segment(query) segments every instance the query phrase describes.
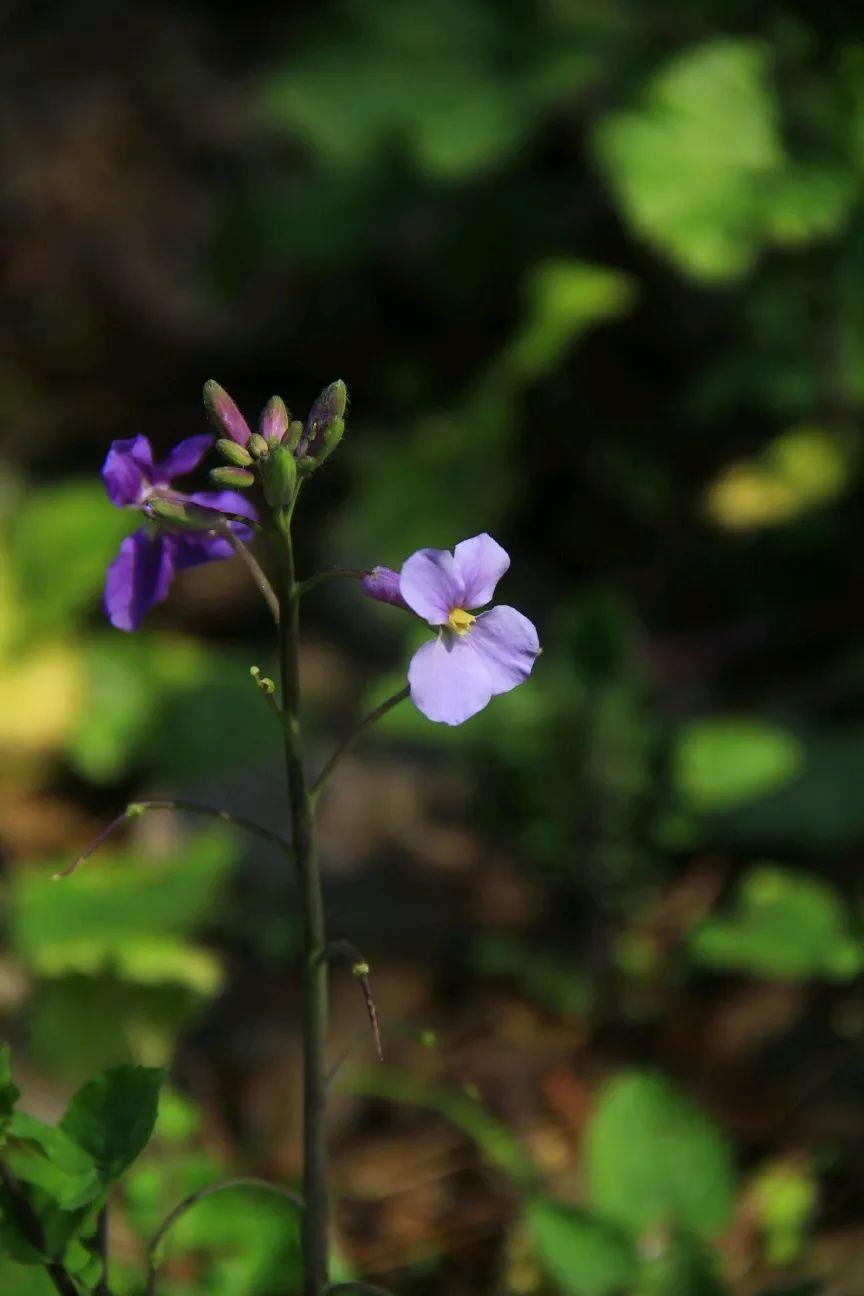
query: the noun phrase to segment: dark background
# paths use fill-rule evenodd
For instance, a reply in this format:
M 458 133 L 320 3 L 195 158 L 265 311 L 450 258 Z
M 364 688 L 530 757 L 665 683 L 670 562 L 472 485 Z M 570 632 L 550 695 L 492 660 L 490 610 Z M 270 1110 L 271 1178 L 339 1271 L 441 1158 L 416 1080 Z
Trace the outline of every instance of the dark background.
M 3 256 L 0 283 L 0 858 L 5 906 L 0 1010 L 28 1110 L 51 1116 L 92 1069 L 130 1059 L 173 1067 L 157 1140 L 119 1198 L 113 1232 L 118 1291 L 139 1293 L 141 1244 L 182 1193 L 230 1172 L 293 1178 L 299 1168 L 293 883 L 267 851 L 178 816 L 147 816 L 61 889 L 49 875 L 133 797 L 185 795 L 285 825 L 276 733 L 247 676 L 274 663 L 268 618 L 235 562 L 187 572 L 137 637 L 112 632 L 99 611 L 104 568 L 131 522 L 107 505 L 97 475 L 110 440 L 145 432 L 159 451 L 206 427 L 199 388 L 216 377 L 252 418 L 275 390 L 301 418 L 322 386 L 341 375 L 351 394 L 346 441 L 304 495 L 299 523 L 301 566 L 399 564 L 412 550 L 490 530 L 513 556 L 500 596 L 536 620 L 544 647 L 531 682 L 452 732 L 401 706 L 346 763 L 321 809 L 331 933 L 356 941 L 371 962 L 387 1061 L 376 1067 L 357 987 L 347 972 L 334 978 L 333 1061 L 354 1046 L 334 1085 L 332 1142 L 340 1267 L 410 1295 L 855 1296 L 864 1282 L 861 847 L 864 831 L 861 408 L 864 392 L 864 26 L 850 5 L 478 0 L 233 5 L 34 2 L 2 5 L 0 51 Z M 398 612 L 365 602 L 353 584 L 309 596 L 303 661 L 314 762 L 403 677 L 414 633 Z M 161 1289 L 166 1296 L 281 1296 L 297 1281 L 294 1226 L 279 1203 L 230 1195 L 203 1204 L 176 1230 Z M 3 1291 L 43 1296 L 43 1275 L 0 1258 Z

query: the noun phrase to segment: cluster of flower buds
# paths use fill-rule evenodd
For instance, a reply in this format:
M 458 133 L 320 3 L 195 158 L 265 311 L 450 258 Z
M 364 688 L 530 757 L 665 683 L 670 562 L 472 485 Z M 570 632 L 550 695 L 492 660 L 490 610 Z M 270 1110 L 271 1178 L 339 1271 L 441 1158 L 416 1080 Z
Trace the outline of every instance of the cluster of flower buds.
M 220 385 L 210 379 L 204 386 L 204 404 L 220 436 L 215 447 L 227 464 L 210 471 L 210 480 L 220 488 L 247 489 L 259 478 L 268 504 L 274 509 L 289 505 L 295 494 L 298 477 L 310 473 L 320 466 L 336 448 L 344 433 L 347 390 L 343 380 L 335 381 L 322 391 L 314 403 L 305 422 L 293 419 L 283 400 L 276 395 L 268 401 L 260 417 L 257 432 L 253 432 L 234 401 Z

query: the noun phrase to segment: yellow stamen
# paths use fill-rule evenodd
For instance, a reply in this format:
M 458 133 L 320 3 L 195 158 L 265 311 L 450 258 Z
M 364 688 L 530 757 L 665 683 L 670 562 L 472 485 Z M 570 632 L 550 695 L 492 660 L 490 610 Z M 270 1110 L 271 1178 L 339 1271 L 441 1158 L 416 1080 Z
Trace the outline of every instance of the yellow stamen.
M 472 614 L 461 608 L 454 608 L 449 612 L 448 622 L 451 629 L 461 635 L 465 634 L 476 619 Z

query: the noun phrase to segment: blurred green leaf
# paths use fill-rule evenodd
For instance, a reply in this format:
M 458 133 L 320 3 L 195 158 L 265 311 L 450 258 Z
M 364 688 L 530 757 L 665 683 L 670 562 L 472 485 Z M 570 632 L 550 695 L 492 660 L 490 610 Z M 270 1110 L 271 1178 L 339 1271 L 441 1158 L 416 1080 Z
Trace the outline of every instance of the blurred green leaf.
M 691 721 L 679 735 L 675 753 L 674 768 L 675 782 L 680 794 L 691 807 L 706 812 L 719 812 L 763 796 L 794 778 L 804 764 L 804 750 L 798 739 L 777 725 L 755 718 L 728 716 L 715 716 Z
M 396 145 L 402 146 L 422 172 L 441 181 L 467 177 L 498 167 L 529 135 L 539 114 L 565 91 L 571 96 L 588 84 L 598 62 L 584 42 L 547 39 L 539 30 L 536 39 L 511 40 L 509 25 L 497 22 L 493 7 L 475 0 L 441 0 L 433 16 L 421 0 L 381 0 L 374 6 L 349 3 L 322 25 L 320 36 L 297 48 L 289 62 L 270 82 L 263 100 L 268 117 L 306 143 L 327 167 L 344 170 L 368 168 Z
M 235 853 L 231 835 L 219 830 L 198 834 L 173 856 L 145 862 L 111 859 L 104 855 L 61 884 L 53 882 L 49 874 L 22 869 L 14 878 L 10 898 L 10 924 L 12 947 L 40 974 L 53 977 L 74 972 L 97 973 L 116 969 L 120 975 L 149 982 L 186 982 L 195 990 L 213 991 L 219 981 L 218 967 L 209 954 L 186 941 L 187 935 L 215 915 Z
M 638 232 L 665 252 L 678 266 L 698 279 L 719 280 L 736 277 L 751 266 L 763 234 L 765 189 L 783 167 L 783 156 L 777 129 L 775 101 L 768 82 L 769 54 L 766 47 L 749 41 L 719 37 L 676 55 L 650 82 L 639 108 L 610 115 L 597 128 L 597 148 L 624 211 Z
M 757 975 L 797 979 L 821 976 L 840 981 L 854 979 L 864 967 L 864 944 L 850 934 L 849 925 L 840 898 L 828 882 L 811 875 L 766 864 L 750 869 L 740 881 L 735 908 L 730 916 L 706 919 L 692 934 L 688 945 L 696 961 L 709 967 L 747 972 Z
M 85 698 L 69 742 L 68 757 L 74 769 L 94 784 L 115 782 L 125 774 L 132 759 L 157 721 L 155 710 L 160 691 L 158 673 L 158 650 L 153 641 L 115 634 L 92 642 L 86 648 L 84 660 Z
M 11 1050 L 9 1044 L 0 1046 L 0 1145 L 1 1147 L 17 1101 L 20 1096 L 20 1092 L 12 1080 L 11 1069 Z
M 819 1197 L 818 1182 L 812 1169 L 806 1165 L 787 1162 L 770 1164 L 759 1173 L 752 1189 L 752 1195 L 764 1243 L 764 1256 L 767 1264 L 776 1268 L 785 1267 L 800 1259 L 804 1251 L 810 1225 L 815 1215 Z
M 0 1254 L 0 1290 L 19 1296 L 56 1296 L 56 1289 L 44 1270 L 38 1267 L 26 1268 L 10 1259 L 3 1258 Z M 0 1221 L 0 1229 L 2 1229 L 2 1221 Z
M 527 284 L 525 317 L 501 360 L 502 367 L 524 382 L 529 382 L 553 370 L 562 361 L 565 352 L 587 328 L 618 318 L 629 311 L 634 304 L 635 292 L 632 280 L 620 271 L 573 260 L 560 260 L 539 264 L 532 273 Z
M 594 999 L 592 988 L 584 973 L 576 966 L 529 947 L 521 942 L 501 936 L 488 935 L 479 937 L 475 944 L 474 962 L 478 972 L 485 976 L 505 976 L 514 977 L 527 995 L 550 1010 L 563 1015 L 585 1015 Z
M 121 540 L 134 527 L 134 518 L 110 505 L 99 482 L 72 480 L 28 492 L 12 527 L 12 556 L 19 588 L 27 601 L 27 625 L 30 631 L 44 634 L 66 629 L 71 615 L 86 609 L 103 588 L 106 567 L 114 556 Z
M 709 1252 L 699 1240 L 685 1233 L 678 1233 L 662 1245 L 662 1254 L 643 1261 L 639 1281 L 634 1291 L 634 1296 L 716 1296 L 724 1296 L 726 1289 L 720 1281 L 717 1258 Z
M 632 1071 L 615 1077 L 602 1091 L 586 1131 L 585 1158 L 588 1199 L 592 1210 L 634 1233 L 671 1225 L 691 1232 L 700 1237 L 712 1237 L 724 1229 L 734 1204 L 735 1186 L 729 1153 L 722 1135 L 710 1119 L 661 1077 Z
M 59 1125 L 94 1161 L 104 1183 L 108 1184 L 117 1179 L 140 1153 L 149 1141 L 156 1121 L 160 1090 L 165 1078 L 164 1069 L 125 1066 L 110 1069 L 81 1087 L 73 1097 Z
M 563 1296 L 617 1296 L 630 1289 L 637 1272 L 635 1245 L 623 1230 L 584 1211 L 551 1200 L 537 1200 L 527 1205 L 525 1217 L 541 1265 Z

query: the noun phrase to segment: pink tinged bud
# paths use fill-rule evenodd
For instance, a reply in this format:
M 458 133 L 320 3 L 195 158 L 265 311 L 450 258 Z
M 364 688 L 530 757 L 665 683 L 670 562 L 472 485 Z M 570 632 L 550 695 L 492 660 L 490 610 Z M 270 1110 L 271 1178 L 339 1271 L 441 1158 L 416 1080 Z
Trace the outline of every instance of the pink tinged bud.
M 224 389 L 212 379 L 204 384 L 203 395 L 205 408 L 218 431 L 238 444 L 245 446 L 250 438 L 251 430 L 236 404 Z
M 290 415 L 283 400 L 278 396 L 274 396 L 266 403 L 259 422 L 259 434 L 266 441 L 281 441 L 290 424 Z
M 384 566 L 377 566 L 364 573 L 361 583 L 366 594 L 375 599 L 404 609 L 410 610 L 400 591 L 400 578 L 398 573 Z

